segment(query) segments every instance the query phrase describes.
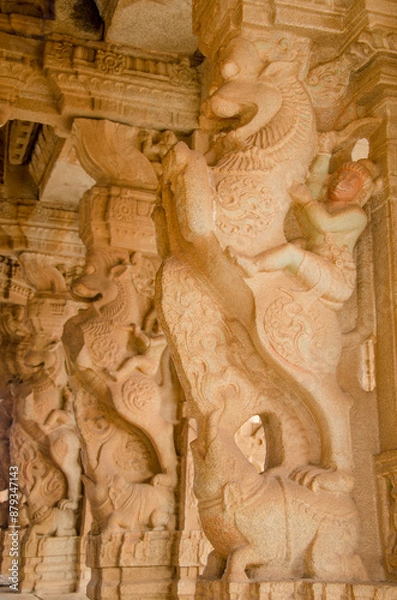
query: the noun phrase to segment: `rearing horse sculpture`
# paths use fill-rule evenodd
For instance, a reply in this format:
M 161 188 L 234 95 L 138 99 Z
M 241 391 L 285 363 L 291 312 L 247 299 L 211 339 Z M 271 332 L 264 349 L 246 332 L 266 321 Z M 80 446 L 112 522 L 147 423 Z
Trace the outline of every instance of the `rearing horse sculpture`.
M 202 126 L 219 135 L 206 157 L 179 142 L 164 159 L 162 202 L 154 212 L 163 264 L 158 276 L 160 315 L 191 411 L 198 424 L 198 438 L 194 444 L 195 486 L 203 528 L 214 548 L 204 575 L 236 581 L 251 578 L 303 577 L 364 579 L 365 570 L 356 552 L 358 521 L 355 505 L 349 495 L 353 484 L 349 413 L 352 400 L 338 387 L 335 373 L 341 351 L 341 335 L 334 304 L 325 301 L 322 286 L 301 279 L 281 266 L 257 271 L 249 278 L 240 266 L 286 244 L 283 224 L 291 202 L 290 188 L 303 184 L 317 149 L 316 123 L 310 99 L 300 78 L 300 66 L 286 61 L 265 63 L 253 43 L 237 37 L 227 47 L 221 69 L 223 82 L 202 106 Z M 234 435 L 245 421 L 257 413 L 262 417 L 268 444 L 265 471 L 259 475 L 236 446 Z

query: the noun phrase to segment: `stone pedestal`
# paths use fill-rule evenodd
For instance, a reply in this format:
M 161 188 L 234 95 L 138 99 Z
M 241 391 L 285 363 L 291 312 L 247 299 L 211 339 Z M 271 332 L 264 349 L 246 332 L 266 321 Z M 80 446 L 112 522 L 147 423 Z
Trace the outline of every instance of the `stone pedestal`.
M 87 594 L 90 600 L 128 600 L 134 598 L 142 600 L 163 600 L 175 598 L 173 591 L 173 582 L 176 568 L 172 567 L 175 543 L 175 534 L 165 531 L 151 531 L 146 533 L 141 537 L 131 533 L 88 535 L 87 561 L 92 570 L 92 577 L 87 589 Z
M 195 600 L 283 600 L 300 598 L 314 600 L 358 600 L 394 600 L 397 596 L 397 586 L 388 584 L 374 583 L 357 584 L 343 583 L 316 582 L 308 580 L 240 583 L 240 582 L 231 583 L 219 581 L 212 581 L 198 580 Z
M 21 577 L 20 590 L 24 592 L 49 592 L 53 594 L 64 594 L 76 591 L 78 584 L 78 560 L 80 540 L 78 536 L 63 536 L 65 537 L 31 538 L 21 544 L 21 549 L 23 576 Z
M 1 572 L 2 576 L 5 580 L 8 585 L 11 583 L 10 577 L 12 574 L 13 559 L 12 554 L 12 540 L 10 535 L 12 530 L 9 528 L 1 531 L 0 536 L 1 562 Z M 20 547 L 21 546 L 17 547 L 17 552 L 20 558 Z M 19 535 L 19 539 L 23 536 L 20 529 Z M 20 569 L 18 569 L 18 570 L 20 574 Z
M 201 530 L 188 530 L 177 533 L 177 538 L 178 556 L 177 560 L 179 568 L 178 569 L 179 576 L 176 585 L 176 591 L 175 596 L 180 600 L 193 600 L 195 596 L 196 583 L 203 570 L 208 555 L 212 548 L 209 542 L 206 538 Z

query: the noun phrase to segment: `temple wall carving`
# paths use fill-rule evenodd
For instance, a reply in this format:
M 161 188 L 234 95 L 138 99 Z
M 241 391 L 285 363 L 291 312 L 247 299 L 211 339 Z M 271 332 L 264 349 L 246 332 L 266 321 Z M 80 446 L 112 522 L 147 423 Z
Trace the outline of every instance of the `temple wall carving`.
M 0 584 L 38 595 L 76 593 L 94 600 L 185 600 L 318 598 L 391 600 L 397 595 L 397 400 L 395 149 L 396 30 L 397 12 L 390 0 L 262 0 L 68 1 L 0 1 L 0 445 Z

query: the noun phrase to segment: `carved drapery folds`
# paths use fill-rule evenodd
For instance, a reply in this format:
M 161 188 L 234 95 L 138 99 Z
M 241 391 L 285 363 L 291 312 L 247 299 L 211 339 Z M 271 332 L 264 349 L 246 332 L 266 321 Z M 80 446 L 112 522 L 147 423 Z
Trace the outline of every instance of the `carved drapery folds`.
M 72 368 L 76 419 L 82 441 L 85 489 L 91 506 L 93 521 L 88 559 L 94 573 L 88 589 L 94 598 L 98 592 L 109 598 L 114 592 L 110 567 L 126 565 L 126 573 L 120 575 L 127 586 L 130 571 L 141 566 L 136 545 L 157 548 L 166 578 L 171 561 L 170 533 L 175 527 L 175 488 L 177 480 L 177 460 L 174 442 L 174 425 L 176 421 L 176 401 L 166 343 L 154 310 L 154 279 L 159 262 L 155 249 L 154 227 L 150 217 L 154 202 L 157 179 L 149 160 L 138 150 L 141 143 L 138 130 L 109 122 L 77 120 L 73 128 L 79 160 L 97 183 L 82 199 L 80 207 L 80 233 L 87 250 L 85 266 L 81 275 L 71 284 L 74 295 L 90 304 L 66 324 L 64 338 Z
M 354 246 L 368 222 L 363 206 L 377 190 L 378 169 L 370 160 L 348 161 L 337 153 L 353 147 L 357 139 L 370 134 L 380 123 L 372 119 L 351 120 L 337 126 L 337 115 L 328 113 L 317 131 L 319 101 L 316 108 L 305 81 L 308 53 L 307 40 L 279 31 L 229 38 L 217 55 L 212 46 L 215 80 L 211 96 L 202 104 L 200 125 L 214 138 L 206 157 L 179 142 L 163 160 L 162 200 L 155 213 L 163 260 L 158 281 L 161 319 L 192 414 L 198 425 L 198 436 L 193 445 L 195 465 L 195 487 L 203 529 L 213 546 L 203 578 L 231 582 L 308 577 L 316 579 L 356 581 L 368 578 L 358 552 L 359 518 L 351 493 L 354 484 L 350 413 L 352 400 L 339 386 L 335 372 L 342 352 L 342 336 L 337 313 L 355 290 L 356 268 L 353 256 Z M 259 473 L 238 448 L 235 437 L 242 424 L 259 414 L 265 431 L 267 448 L 264 473 Z M 283 224 L 292 203 L 302 239 L 286 241 Z M 329 177 L 331 158 L 335 172 Z

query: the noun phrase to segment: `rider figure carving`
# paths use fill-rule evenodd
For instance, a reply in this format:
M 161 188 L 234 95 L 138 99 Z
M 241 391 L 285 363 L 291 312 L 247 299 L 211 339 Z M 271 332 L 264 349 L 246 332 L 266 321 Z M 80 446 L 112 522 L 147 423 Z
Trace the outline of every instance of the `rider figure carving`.
M 356 276 L 356 268 L 353 256 L 354 246 L 367 225 L 367 216 L 363 207 L 374 191 L 374 179 L 377 174 L 375 165 L 367 159 L 345 163 L 332 175 L 324 201 L 320 202 L 318 198 L 322 188 L 320 182 L 325 180 L 331 155 L 323 152 L 315 159 L 307 184 L 295 184 L 288 190 L 297 210 L 299 223 L 304 235 L 304 240 L 299 239 L 292 243 L 286 243 L 251 257 L 240 254 L 229 248 L 228 253 L 250 278 L 258 272 L 269 272 L 284 269 L 296 277 L 310 290 L 315 289 L 320 299 L 329 307 L 338 310 L 354 291 Z

